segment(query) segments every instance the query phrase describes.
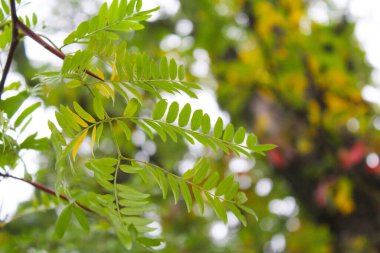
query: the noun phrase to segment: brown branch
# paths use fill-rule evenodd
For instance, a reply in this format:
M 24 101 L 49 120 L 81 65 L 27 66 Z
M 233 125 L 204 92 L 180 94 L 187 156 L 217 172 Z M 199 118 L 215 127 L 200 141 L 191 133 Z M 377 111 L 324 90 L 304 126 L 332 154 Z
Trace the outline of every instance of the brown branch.
M 52 189 L 42 184 L 14 176 L 7 173 L 1 173 L 0 171 L 0 176 L 4 178 L 10 178 L 27 183 L 40 190 L 51 195 L 57 196 L 63 200 L 70 202 L 70 199 L 66 196 L 62 194 L 57 195 L 57 193 Z M 74 203 L 83 209 L 89 212 L 94 213 L 94 211 L 88 207 L 82 204 L 77 201 L 74 201 Z
M 18 28 L 21 30 L 28 36 L 46 49 L 50 52 L 63 60 L 64 59 L 66 55 L 62 52 L 49 44 L 45 41 L 38 35 L 34 32 L 28 27 L 20 21 L 17 19 L 16 23 Z M 103 79 L 89 70 L 85 70 L 85 73 L 101 81 L 104 81 L 104 79 Z
M 6 79 L 8 75 L 14 55 L 16 49 L 19 43 L 19 35 L 16 24 L 18 20 L 16 12 L 16 9 L 14 0 L 10 0 L 11 15 L 12 25 L 12 35 L 10 47 L 5 66 L 4 67 L 0 83 L 0 100 L 1 102 L 1 98 L 4 88 Z
M 12 38 L 9 51 L 6 62 L 0 82 L 0 102 L 1 98 L 4 88 L 6 79 L 9 72 L 14 55 L 16 49 L 19 43 L 19 33 L 18 29 L 24 32 L 23 33 L 31 38 L 50 52 L 63 60 L 66 55 L 62 52 L 49 44 L 18 19 L 15 4 L 15 0 L 10 0 L 10 4 L 12 25 Z M 101 81 L 105 80 L 89 70 L 85 69 L 85 73 Z

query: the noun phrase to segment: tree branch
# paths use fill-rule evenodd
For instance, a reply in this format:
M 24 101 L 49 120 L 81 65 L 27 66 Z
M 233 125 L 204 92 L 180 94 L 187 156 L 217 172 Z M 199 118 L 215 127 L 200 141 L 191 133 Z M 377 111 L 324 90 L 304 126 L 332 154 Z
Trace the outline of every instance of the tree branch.
M 66 55 L 64 53 L 50 45 L 28 27 L 24 24 L 18 19 L 16 9 L 15 0 L 10 0 L 10 4 L 12 25 L 12 38 L 9 51 L 7 58 L 6 63 L 4 67 L 3 72 L 0 83 L 0 102 L 1 98 L 4 88 L 6 79 L 9 72 L 14 55 L 16 49 L 19 43 L 19 34 L 18 29 L 24 32 L 23 33 L 31 38 L 50 52 L 60 58 L 64 59 Z M 103 79 L 89 70 L 85 70 L 85 73 L 101 81 L 105 81 Z
M 10 178 L 27 183 L 40 190 L 51 195 L 57 196 L 63 200 L 70 202 L 70 199 L 66 196 L 62 194 L 57 195 L 57 193 L 52 189 L 42 184 L 14 176 L 7 173 L 1 173 L 0 171 L 0 176 L 4 178 Z M 81 208 L 89 212 L 94 213 L 94 211 L 88 207 L 76 201 L 73 203 L 75 203 Z
M 20 21 L 17 18 L 17 27 L 21 30 L 28 36 L 46 49 L 50 52 L 63 60 L 64 59 L 66 55 L 61 51 L 52 46 L 45 41 L 38 35 L 28 27 Z M 103 79 L 92 72 L 88 70 L 85 70 L 85 73 L 101 81 L 105 81 Z
M 4 88 L 6 79 L 8 75 L 14 55 L 16 49 L 19 43 L 19 35 L 16 23 L 17 23 L 18 20 L 16 11 L 15 2 L 14 0 L 10 0 L 11 15 L 12 23 L 12 37 L 10 47 L 5 66 L 4 67 L 0 83 L 0 100 L 1 102 L 1 98 Z

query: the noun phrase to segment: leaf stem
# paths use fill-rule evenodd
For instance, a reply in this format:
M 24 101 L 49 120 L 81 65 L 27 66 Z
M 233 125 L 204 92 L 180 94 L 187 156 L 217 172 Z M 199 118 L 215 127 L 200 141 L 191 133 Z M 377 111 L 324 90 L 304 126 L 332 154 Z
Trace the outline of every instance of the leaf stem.
M 42 191 L 51 195 L 58 196 L 59 198 L 68 202 L 70 202 L 70 200 L 66 195 L 60 194 L 58 195 L 55 190 L 52 189 L 42 184 L 28 180 L 5 173 L 0 172 L 0 176 L 4 178 L 11 178 L 20 181 L 24 182 L 31 185 L 37 189 L 41 190 Z M 94 213 L 94 211 L 88 207 L 76 201 L 73 202 L 81 208 L 91 213 Z

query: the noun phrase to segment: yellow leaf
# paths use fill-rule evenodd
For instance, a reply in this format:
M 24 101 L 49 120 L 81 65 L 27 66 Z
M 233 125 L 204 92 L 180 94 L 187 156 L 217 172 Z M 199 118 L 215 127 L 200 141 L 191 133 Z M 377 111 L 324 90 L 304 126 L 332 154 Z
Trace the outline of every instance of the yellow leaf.
M 114 92 L 111 87 L 110 87 L 106 84 L 96 84 L 95 87 L 107 98 L 111 97 L 114 101 Z
M 119 80 L 119 76 L 117 72 L 116 65 L 115 63 L 112 63 L 112 70 L 111 81 L 117 81 Z
M 109 95 L 107 91 L 104 87 L 103 85 L 99 84 L 95 84 L 95 87 L 107 98 L 109 98 Z
M 84 127 L 88 127 L 88 126 L 87 122 L 86 122 L 80 118 L 77 114 L 73 112 L 69 109 L 69 111 L 71 115 L 75 121 L 77 123 L 81 126 Z
M 96 68 L 96 70 L 94 71 L 97 76 L 104 80 L 105 80 L 105 78 L 104 73 L 100 70 L 102 69 Z
M 87 136 L 88 130 L 87 128 L 80 136 L 76 141 L 73 148 L 72 155 L 73 160 L 75 161 L 76 155 L 79 148 L 84 139 Z
M 95 145 L 96 133 L 97 128 L 96 130 L 96 125 L 93 127 L 91 139 L 91 144 L 90 146 L 92 154 L 94 155 L 93 153 L 94 143 Z
M 107 91 L 110 96 L 111 96 L 112 100 L 114 100 L 114 94 L 115 96 L 114 91 L 109 85 L 105 84 L 104 83 L 104 87 Z

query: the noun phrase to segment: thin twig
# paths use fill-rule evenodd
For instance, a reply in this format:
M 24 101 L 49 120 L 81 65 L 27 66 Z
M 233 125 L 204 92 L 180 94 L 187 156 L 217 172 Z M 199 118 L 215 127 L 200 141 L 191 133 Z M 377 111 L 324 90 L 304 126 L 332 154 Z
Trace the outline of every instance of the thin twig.
M 63 52 L 52 46 L 45 41 L 38 35 L 28 27 L 24 24 L 21 21 L 17 20 L 17 27 L 24 32 L 24 34 L 28 36 L 46 49 L 53 54 L 62 59 L 64 59 L 66 55 Z M 103 79 L 92 72 L 88 70 L 85 70 L 85 73 L 101 81 L 105 81 Z
M 10 178 L 27 183 L 38 189 L 51 195 L 57 196 L 63 200 L 70 202 L 70 199 L 66 196 L 62 194 L 57 195 L 57 193 L 52 189 L 42 184 L 14 176 L 7 173 L 4 173 L 6 174 L 0 172 L 0 176 L 4 178 Z M 75 200 L 75 204 L 76 204 L 83 209 L 89 212 L 93 213 L 95 212 L 88 207 L 76 201 Z
M 4 67 L 0 83 L 0 100 L 1 102 L 1 98 L 4 88 L 6 79 L 8 75 L 14 55 L 16 49 L 19 43 L 19 35 L 16 23 L 17 23 L 18 20 L 16 10 L 15 4 L 14 0 L 10 0 L 11 15 L 12 23 L 12 37 L 10 47 L 5 66 Z
M 14 55 L 16 49 L 19 43 L 19 33 L 18 29 L 24 32 L 23 33 L 31 38 L 50 52 L 60 58 L 64 59 L 66 55 L 61 51 L 54 47 L 49 44 L 18 19 L 15 4 L 15 0 L 10 0 L 11 15 L 12 25 L 12 38 L 9 51 L 7 58 L 6 63 L 4 67 L 3 72 L 0 83 L 0 102 L 1 98 L 4 88 L 6 79 L 8 75 Z M 105 80 L 89 70 L 85 69 L 85 73 L 101 81 Z

